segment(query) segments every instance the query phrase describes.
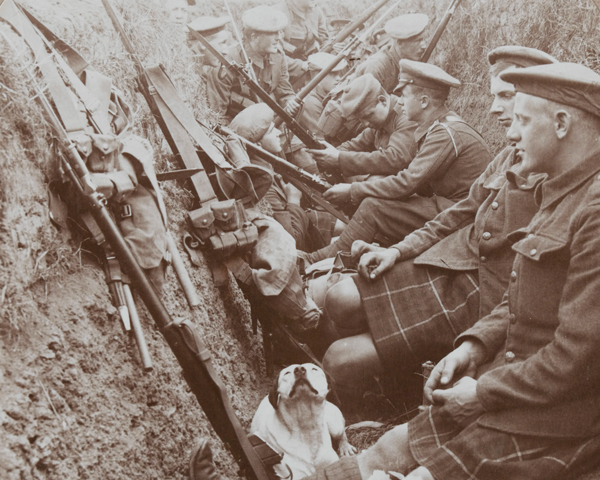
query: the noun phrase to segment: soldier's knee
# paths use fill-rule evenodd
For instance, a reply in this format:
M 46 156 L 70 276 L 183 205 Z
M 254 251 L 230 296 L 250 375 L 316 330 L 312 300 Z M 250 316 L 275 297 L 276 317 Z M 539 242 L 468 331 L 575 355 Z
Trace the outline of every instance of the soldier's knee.
M 325 354 L 323 360 L 323 367 L 325 372 L 332 377 L 333 381 L 337 384 L 344 385 L 352 384 L 356 375 L 357 367 L 356 363 L 359 359 L 354 348 L 351 348 L 349 342 L 343 338 L 330 345 Z
M 346 278 L 332 287 L 327 293 L 324 306 L 325 311 L 331 321 L 337 326 L 341 326 L 345 328 L 353 328 L 355 319 L 359 312 L 362 312 L 362 306 L 359 292 L 352 278 Z

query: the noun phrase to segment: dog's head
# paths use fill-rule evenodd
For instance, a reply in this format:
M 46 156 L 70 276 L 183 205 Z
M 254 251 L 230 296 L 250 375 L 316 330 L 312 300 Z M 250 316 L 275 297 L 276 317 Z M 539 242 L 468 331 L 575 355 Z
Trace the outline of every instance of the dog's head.
M 281 371 L 269 394 L 269 401 L 276 410 L 280 402 L 292 399 L 309 398 L 313 398 L 321 401 L 324 400 L 329 390 L 326 377 L 322 369 L 311 363 L 307 363 L 301 365 L 297 364 L 289 366 Z

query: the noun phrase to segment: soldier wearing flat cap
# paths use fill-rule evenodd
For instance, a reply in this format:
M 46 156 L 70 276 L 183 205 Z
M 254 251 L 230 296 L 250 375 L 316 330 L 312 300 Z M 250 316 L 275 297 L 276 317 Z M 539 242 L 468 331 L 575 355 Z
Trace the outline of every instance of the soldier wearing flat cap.
M 287 24 L 287 19 L 283 13 L 271 7 L 265 6 L 258 6 L 245 12 L 242 17 L 244 29 L 243 47 L 249 59 L 254 74 L 260 86 L 266 91 L 283 107 L 287 107 L 290 113 L 296 113 L 299 105 L 293 100 L 294 92 L 290 84 L 287 66 L 284 54 L 279 50 L 279 33 Z M 248 106 L 259 100 L 242 81 L 225 68 L 221 67 L 213 82 L 209 82 L 207 86 L 207 94 L 209 106 L 221 115 L 225 123 L 229 122 L 235 115 Z M 240 44 L 228 51 L 229 60 L 242 65 L 246 64 L 244 53 Z
M 216 50 L 225 55 L 232 42 L 232 34 L 225 28 L 232 20 L 228 17 L 214 17 L 202 16 L 189 23 L 187 26 L 190 31 L 192 30 L 202 35 Z M 210 67 L 219 69 L 221 65 L 217 58 L 213 55 L 188 31 L 187 38 L 187 42 L 197 59 L 197 64 L 201 67 L 210 68 Z
M 359 120 L 366 128 L 359 136 L 335 148 L 331 146 L 324 150 L 309 150 L 322 170 L 339 173 L 349 181 L 362 179 L 357 176 L 391 175 L 406 167 L 410 163 L 416 152 L 416 145 L 414 139 L 415 124 L 407 120 L 402 113 L 397 97 L 389 95 L 371 74 L 367 74 L 353 80 L 344 90 L 341 100 L 341 104 L 345 117 Z
M 404 14 L 388 21 L 385 26 L 385 32 L 391 39 L 390 43 L 385 46 L 381 50 L 357 67 L 355 76 L 357 77 L 366 73 L 371 73 L 380 83 L 387 92 L 391 93 L 396 85 L 399 74 L 399 63 L 400 59 L 419 60 L 427 47 L 426 40 L 424 33 L 429 21 L 426 14 Z
M 376 223 L 376 230 L 373 235 L 383 236 L 389 244 L 399 240 L 422 226 L 442 211 L 467 196 L 471 185 L 485 169 L 491 159 L 487 146 L 479 134 L 446 107 L 445 102 L 450 88 L 460 85 L 458 81 L 434 65 L 402 59 L 402 73 L 399 88 L 402 92 L 400 103 L 407 119 L 418 124 L 414 137 L 417 147 L 416 156 L 395 174 L 388 173 L 384 178 L 336 185 L 324 193 L 325 197 L 335 203 L 360 205 L 351 222 L 336 243 L 309 256 L 309 260 L 316 261 L 333 255 L 340 249 L 348 251 L 354 240 L 363 238 L 367 234 L 366 225 Z M 340 151 L 338 161 L 343 172 L 346 167 L 344 154 Z M 346 112 L 350 118 L 354 112 L 349 108 Z
M 273 7 L 284 13 L 288 20 L 287 26 L 283 30 L 282 42 L 288 65 L 291 85 L 301 87 L 307 73 L 311 70 L 311 65 L 308 61 L 308 56 L 317 52 L 321 46 L 328 40 L 329 34 L 325 15 L 315 0 L 286 0 L 273 6 Z
M 520 156 L 515 155 L 515 146 L 509 146 L 496 157 L 471 187 L 468 197 L 445 210 L 424 226 L 388 249 L 379 249 L 371 245 L 379 232 L 390 231 L 394 224 L 387 225 L 387 209 L 379 210 L 362 216 L 360 208 L 338 240 L 338 250 L 351 250 L 356 259 L 360 258 L 359 277 L 341 283 L 329 292 L 326 309 L 330 318 L 337 324 L 370 325 L 370 334 L 346 338 L 333 344 L 323 359 L 328 372 L 346 391 L 346 396 L 362 394 L 359 388 L 354 392 L 349 386 L 360 384 L 355 374 L 350 378 L 345 372 L 363 371 L 367 382 L 369 375 L 379 374 L 382 369 L 393 371 L 400 365 L 407 365 L 407 370 L 424 360 L 436 360 L 450 350 L 455 335 L 487 314 L 500 302 L 507 287 L 515 254 L 506 238 L 508 232 L 526 226 L 539 208 L 532 194 L 544 175 L 523 173 Z M 495 51 L 501 50 L 505 69 L 517 69 L 517 64 L 537 64 L 557 62 L 554 58 L 538 50 L 511 46 L 490 51 L 491 90 L 494 98 L 490 111 L 507 130 L 512 121 L 515 90 L 513 85 L 497 79 Z M 447 320 L 440 304 L 452 310 Z M 428 278 L 438 278 L 435 284 L 429 283 Z M 517 58 L 511 57 L 511 52 L 516 52 Z M 384 297 L 387 302 L 375 301 Z M 360 228 L 353 228 L 360 221 Z

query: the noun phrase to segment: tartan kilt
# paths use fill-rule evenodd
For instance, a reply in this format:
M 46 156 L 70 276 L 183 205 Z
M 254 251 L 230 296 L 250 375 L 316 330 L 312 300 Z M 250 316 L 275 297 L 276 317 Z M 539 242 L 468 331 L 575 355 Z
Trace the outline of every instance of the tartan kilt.
M 426 265 L 415 265 L 412 259 L 398 263 L 377 281 L 370 281 L 356 275 L 354 279 L 360 294 L 373 340 L 383 367 L 392 371 L 413 366 L 427 360 L 437 361 L 451 351 L 456 337 L 474 324 L 479 319 L 479 291 L 477 270 L 457 271 Z
M 445 480 L 534 480 L 571 479 L 600 464 L 600 436 L 589 438 L 556 438 L 532 436 L 509 433 L 481 426 L 475 421 L 463 429 L 450 419 L 441 416 L 437 407 L 430 407 L 409 422 L 408 427 L 408 435 L 411 452 L 418 464 L 427 468 L 436 479 Z

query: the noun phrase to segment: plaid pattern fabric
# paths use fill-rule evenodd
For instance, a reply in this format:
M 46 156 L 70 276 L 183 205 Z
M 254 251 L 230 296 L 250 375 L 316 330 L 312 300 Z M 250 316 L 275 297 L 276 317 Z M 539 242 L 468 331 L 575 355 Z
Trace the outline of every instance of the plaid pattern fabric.
M 317 250 L 330 244 L 333 234 L 334 227 L 336 222 L 336 218 L 328 212 L 312 209 L 308 209 L 306 213 L 310 223 L 309 228 L 309 233 L 312 243 L 312 247 L 311 251 Z
M 426 467 L 436 479 L 467 480 L 544 480 L 572 478 L 600 463 L 600 436 L 584 439 L 537 437 L 507 433 L 481 426 L 476 421 L 463 429 L 451 420 L 442 417 L 436 407 L 430 407 L 408 423 L 408 427 L 411 452 L 419 464 Z
M 438 360 L 450 351 L 457 336 L 478 321 L 479 303 L 478 271 L 454 271 L 431 266 L 415 265 L 411 259 L 397 264 L 380 279 L 374 282 L 366 280 L 358 276 L 354 278 L 361 296 L 371 334 L 383 366 L 388 369 L 396 369 L 409 363 L 419 363 L 426 360 Z

